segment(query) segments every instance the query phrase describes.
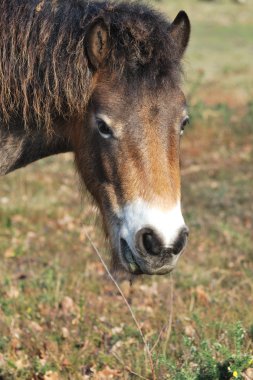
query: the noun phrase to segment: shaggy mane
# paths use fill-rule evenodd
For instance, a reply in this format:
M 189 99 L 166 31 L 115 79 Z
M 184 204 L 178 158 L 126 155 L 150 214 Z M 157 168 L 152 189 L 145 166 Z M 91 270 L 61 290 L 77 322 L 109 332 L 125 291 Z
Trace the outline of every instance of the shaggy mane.
M 103 20 L 109 30 L 110 49 L 105 65 L 112 73 L 116 72 L 123 80 L 132 81 L 136 84 L 143 82 L 148 85 L 153 86 L 166 81 L 178 82 L 180 75 L 180 66 L 177 58 L 175 45 L 168 32 L 169 22 L 160 14 L 142 4 L 117 2 L 88 2 L 84 0 L 0 0 L 0 97 L 1 103 L 0 122 L 7 124 L 14 118 L 21 119 L 24 127 L 33 127 L 41 125 L 49 130 L 55 119 L 60 117 L 66 119 L 74 115 L 83 115 L 87 104 L 91 95 L 93 71 L 89 63 L 86 50 L 87 44 L 87 36 L 91 26 L 97 20 Z

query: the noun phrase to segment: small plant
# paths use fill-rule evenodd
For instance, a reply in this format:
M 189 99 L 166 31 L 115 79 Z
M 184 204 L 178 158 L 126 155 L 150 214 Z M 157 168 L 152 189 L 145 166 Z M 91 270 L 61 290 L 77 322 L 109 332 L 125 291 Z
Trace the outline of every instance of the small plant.
M 243 351 L 244 347 L 246 332 L 240 322 L 238 322 L 234 325 L 230 326 L 226 332 L 228 336 L 230 348 L 226 345 L 206 339 L 199 338 L 203 341 L 198 342 L 191 338 L 187 337 L 183 337 L 183 345 L 185 349 L 184 358 L 186 358 L 180 367 L 170 360 L 164 357 L 159 357 L 159 365 L 166 365 L 168 372 L 170 375 L 169 379 L 178 380 L 230 380 L 234 379 L 243 380 L 243 372 L 253 364 L 253 356 Z

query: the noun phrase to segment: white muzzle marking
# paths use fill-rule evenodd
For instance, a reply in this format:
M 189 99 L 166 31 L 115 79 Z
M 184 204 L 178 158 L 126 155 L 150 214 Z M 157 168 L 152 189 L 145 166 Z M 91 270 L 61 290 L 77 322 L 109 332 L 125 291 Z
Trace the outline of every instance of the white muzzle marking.
M 120 232 L 120 237 L 125 239 L 132 251 L 136 253 L 135 240 L 136 233 L 146 227 L 150 228 L 156 232 L 160 237 L 165 247 L 169 247 L 173 244 L 177 237 L 181 228 L 185 226 L 185 223 L 181 211 L 181 206 L 179 201 L 173 208 L 167 210 L 163 210 L 150 204 L 142 199 L 138 199 L 125 205 L 119 214 L 122 224 Z

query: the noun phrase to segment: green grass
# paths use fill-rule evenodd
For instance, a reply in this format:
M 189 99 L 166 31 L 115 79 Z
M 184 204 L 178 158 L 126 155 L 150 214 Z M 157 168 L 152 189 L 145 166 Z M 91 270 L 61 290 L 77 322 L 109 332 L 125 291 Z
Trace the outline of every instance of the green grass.
M 179 365 L 169 357 L 161 356 L 157 359 L 161 367 L 165 366 L 174 380 L 211 380 L 215 379 L 222 380 L 228 380 L 232 378 L 243 379 L 243 372 L 252 365 L 253 361 L 250 355 L 244 353 L 244 341 L 246 332 L 239 322 L 231 326 L 225 330 L 232 344 L 231 347 L 228 347 L 230 341 L 226 341 L 226 344 L 220 342 L 219 336 L 215 341 L 211 341 L 204 336 L 206 335 L 202 330 L 204 324 L 197 319 L 196 321 L 200 331 L 197 338 L 183 337 L 182 342 L 183 354 L 183 359 Z M 206 330 L 209 326 L 204 326 Z
M 253 180 L 253 113 L 252 64 L 253 4 L 248 0 L 244 6 L 227 0 L 213 2 L 193 0 L 163 1 L 154 3 L 173 17 L 181 7 L 188 11 L 192 21 L 192 40 L 185 60 L 186 82 L 191 120 L 182 142 L 182 187 L 184 215 L 191 232 L 189 245 L 172 277 L 142 277 L 131 286 L 123 281 L 122 287 L 141 325 L 151 347 L 155 343 L 162 328 L 168 321 L 172 308 L 170 293 L 171 280 L 174 284 L 172 321 L 170 333 L 164 332 L 153 354 L 158 380 L 209 380 L 244 379 L 247 369 L 253 367 L 253 246 L 252 242 L 253 220 L 252 184 Z M 94 378 L 135 379 L 132 370 L 151 380 L 150 370 L 140 336 L 121 298 L 110 281 L 85 236 L 84 229 L 88 232 L 95 244 L 105 256 L 109 255 L 96 213 L 89 200 L 80 200 L 78 180 L 73 169 L 73 159 L 70 154 L 44 160 L 0 179 L 0 380 L 81 379 Z

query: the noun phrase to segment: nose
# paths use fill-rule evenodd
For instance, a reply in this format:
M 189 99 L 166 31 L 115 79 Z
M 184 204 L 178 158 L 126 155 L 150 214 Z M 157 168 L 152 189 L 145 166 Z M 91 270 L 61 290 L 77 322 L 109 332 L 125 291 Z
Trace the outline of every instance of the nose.
M 157 256 L 164 253 L 176 255 L 180 254 L 186 244 L 189 233 L 188 227 L 184 226 L 180 230 L 176 238 L 172 244 L 168 248 L 164 243 L 162 239 L 156 231 L 150 228 L 143 228 L 137 233 L 136 238 L 137 247 L 139 252 L 144 255 Z
M 173 252 L 171 252 L 175 255 L 177 255 L 182 251 L 185 246 L 187 241 L 187 237 L 189 236 L 189 231 L 188 227 L 184 226 L 180 231 L 177 238 L 174 243 L 173 246 Z

